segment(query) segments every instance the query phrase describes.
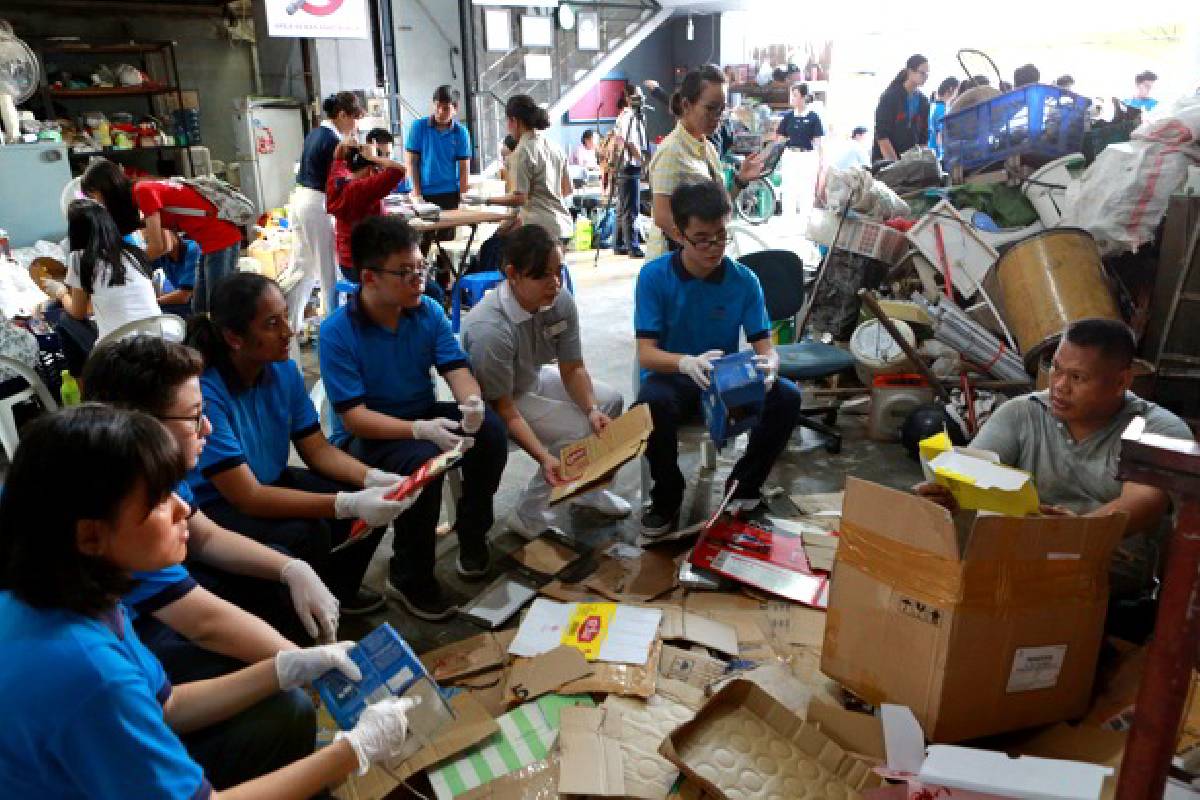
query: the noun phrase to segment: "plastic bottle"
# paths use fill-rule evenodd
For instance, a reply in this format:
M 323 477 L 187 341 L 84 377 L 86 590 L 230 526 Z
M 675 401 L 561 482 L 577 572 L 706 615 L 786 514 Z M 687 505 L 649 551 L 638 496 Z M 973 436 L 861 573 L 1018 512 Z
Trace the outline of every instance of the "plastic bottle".
M 97 137 L 99 146 L 104 147 L 113 147 L 110 125 L 108 121 L 105 117 L 100 123 L 97 132 Z
M 81 400 L 81 393 L 78 384 L 73 376 L 66 369 L 61 372 L 61 383 L 60 396 L 63 407 L 67 407 L 80 404 Z

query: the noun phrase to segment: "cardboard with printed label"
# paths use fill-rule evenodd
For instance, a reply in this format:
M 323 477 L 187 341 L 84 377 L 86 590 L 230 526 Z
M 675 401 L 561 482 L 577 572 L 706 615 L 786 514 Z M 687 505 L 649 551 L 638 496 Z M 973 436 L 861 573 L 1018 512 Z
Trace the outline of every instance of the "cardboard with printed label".
M 643 453 L 653 425 L 648 407 L 644 404 L 635 406 L 613 421 L 601 432 L 565 446 L 560 453 L 563 474 L 568 482 L 553 489 L 549 503 L 554 504 L 608 482 L 622 465 Z
M 932 742 L 954 742 L 1082 716 L 1089 707 L 1108 598 L 1108 572 L 1112 553 L 1125 528 L 1126 516 L 1084 517 L 1014 517 L 968 511 L 955 514 L 914 495 L 850 477 L 847 484 L 838 554 L 832 577 L 821 663 L 822 671 L 870 704 L 893 703 L 910 706 Z

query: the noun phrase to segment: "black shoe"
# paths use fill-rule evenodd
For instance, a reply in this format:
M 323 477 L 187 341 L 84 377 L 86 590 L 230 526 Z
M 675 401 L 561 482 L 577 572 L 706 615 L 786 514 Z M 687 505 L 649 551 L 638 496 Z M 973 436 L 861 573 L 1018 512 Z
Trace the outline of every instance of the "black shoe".
M 617 247 L 613 249 L 613 254 L 619 256 L 627 256 L 630 252 L 628 248 Z
M 640 259 L 647 257 L 644 250 L 640 248 L 632 248 L 629 254 L 631 258 Z
M 400 603 L 409 613 L 420 619 L 433 622 L 446 620 L 454 615 L 458 609 L 444 593 L 439 583 L 433 578 L 422 580 L 406 580 L 395 582 L 390 576 L 385 583 L 388 596 Z
M 668 510 L 664 510 L 656 504 L 652 503 L 649 508 L 645 509 L 642 514 L 640 524 L 641 534 L 648 538 L 658 538 L 671 532 L 678 523 L 679 507 Z
M 349 601 L 340 603 L 340 613 L 347 616 L 358 616 L 368 614 L 381 609 L 385 603 L 385 598 L 380 594 L 365 587 L 360 587 L 354 598 Z
M 487 576 L 490 560 L 490 550 L 486 542 L 473 546 L 464 546 L 460 541 L 460 547 L 456 567 L 458 575 L 466 580 L 477 580 Z

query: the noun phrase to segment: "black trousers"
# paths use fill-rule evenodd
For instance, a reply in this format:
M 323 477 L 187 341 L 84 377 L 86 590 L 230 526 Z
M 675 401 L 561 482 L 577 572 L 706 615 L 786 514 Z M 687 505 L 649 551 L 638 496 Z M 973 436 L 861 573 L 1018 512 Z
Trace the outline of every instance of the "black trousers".
M 226 789 L 281 768 L 312 753 L 315 745 L 316 711 L 308 695 L 301 688 L 277 693 L 229 719 L 179 737 L 192 757 L 203 769 L 206 777 L 216 790 Z M 135 620 L 134 627 L 140 639 L 162 664 L 173 685 L 222 676 L 245 667 L 240 661 L 202 649 L 149 615 L 144 615 Z
M 648 439 L 646 453 L 652 478 L 651 499 L 655 506 L 665 511 L 676 509 L 682 504 L 686 484 L 678 463 L 678 429 L 680 425 L 701 416 L 701 390 L 687 375 L 654 373 L 643 381 L 636 402 L 649 405 L 653 422 L 653 430 Z M 739 482 L 735 498 L 756 498 L 774 463 L 785 449 L 800 412 L 801 396 L 799 389 L 789 380 L 780 377 L 767 395 L 760 421 L 751 431 L 747 450 L 731 471 L 730 478 Z
M 507 432 L 498 415 L 488 408 L 481 429 L 473 435 L 475 442 L 459 464 L 463 477 L 463 493 L 458 503 L 456 530 L 461 548 L 481 547 L 494 521 L 493 502 L 507 458 Z M 395 521 L 394 554 L 389 568 L 393 583 L 432 578 L 435 562 L 436 530 L 440 514 L 442 479 L 438 478 L 426 486 L 417 501 Z M 441 451 L 434 443 L 423 440 L 369 440 L 353 438 L 348 447 L 350 454 L 362 461 L 380 469 L 407 475 Z M 433 419 L 439 417 L 460 420 L 461 416 L 455 403 L 443 402 L 435 404 L 412 419 Z
M 642 168 L 640 165 L 626 164 L 622 174 L 617 177 L 616 194 L 616 215 L 615 249 L 637 249 L 640 245 L 637 235 L 635 225 L 640 209 L 640 185 Z
M 346 540 L 354 521 L 322 518 L 261 518 L 249 516 L 235 508 L 222 497 L 202 506 L 205 514 L 216 523 L 269 546 L 275 547 L 310 564 L 340 601 L 347 602 L 355 597 L 374 552 L 385 531 L 384 527 L 372 530 L 360 541 L 336 553 L 330 553 L 332 547 Z M 288 467 L 274 485 L 314 493 L 333 494 L 340 491 L 358 491 L 359 487 L 341 484 L 307 470 Z

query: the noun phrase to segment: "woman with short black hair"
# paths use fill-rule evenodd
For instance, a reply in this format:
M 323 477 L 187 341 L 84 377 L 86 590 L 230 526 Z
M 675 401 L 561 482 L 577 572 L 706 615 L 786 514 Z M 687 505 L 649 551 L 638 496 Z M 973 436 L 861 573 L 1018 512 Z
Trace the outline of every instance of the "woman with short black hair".
M 171 490 L 184 474 L 184 462 L 174 440 L 158 421 L 143 413 L 87 404 L 38 419 L 26 428 L 0 498 L 0 688 L 6 704 L 5 724 L 0 727 L 0 782 L 6 797 L 75 798 L 207 798 L 219 796 L 178 738 L 179 734 L 213 725 L 282 690 L 298 687 L 335 668 L 356 681 L 362 674 L 348 656 L 349 643 L 283 652 L 224 677 L 173 686 L 152 654 L 139 641 L 120 602 L 136 571 L 160 569 L 180 562 L 186 553 L 188 506 Z M 407 702 L 393 699 L 366 710 L 355 728 L 323 750 L 238 787 L 237 797 L 308 798 L 390 754 L 405 739 Z M 70 486 L 47 503 L 47 486 Z

